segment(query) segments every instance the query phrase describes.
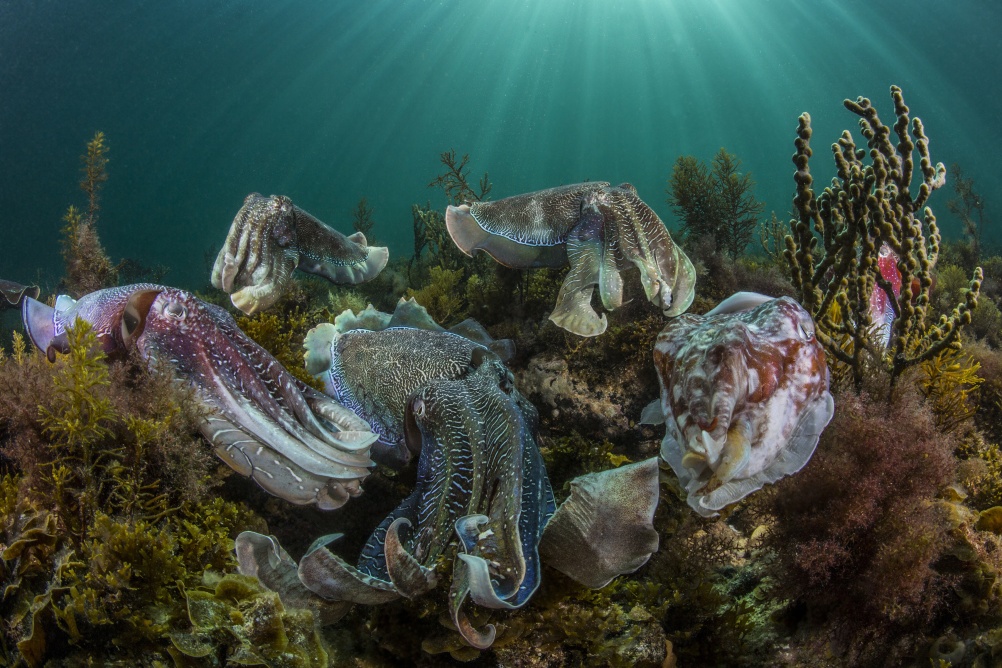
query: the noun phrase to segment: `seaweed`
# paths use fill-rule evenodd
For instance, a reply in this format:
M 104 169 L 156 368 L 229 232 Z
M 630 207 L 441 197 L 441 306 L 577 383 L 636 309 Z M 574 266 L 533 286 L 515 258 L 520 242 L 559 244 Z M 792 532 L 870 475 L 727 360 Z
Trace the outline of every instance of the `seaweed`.
M 108 257 L 100 241 L 97 231 L 97 224 L 99 212 L 100 191 L 107 178 L 108 149 L 103 132 L 97 132 L 87 144 L 86 153 L 81 158 L 83 165 L 80 187 L 87 197 L 87 209 L 85 213 L 71 205 L 64 215 L 62 251 L 66 269 L 65 285 L 68 292 L 75 297 L 117 284 L 119 270 Z
M 191 630 L 184 593 L 201 589 L 205 572 L 225 573 L 235 571 L 232 537 L 241 529 L 267 530 L 262 521 L 241 505 L 208 496 L 211 485 L 210 457 L 193 431 L 200 417 L 187 391 L 171 383 L 169 375 L 147 371 L 135 358 L 108 366 L 87 323 L 79 321 L 68 332 L 69 352 L 49 368 L 43 355 L 26 351 L 23 340 L 16 336 L 13 354 L 0 358 L 1 416 L 0 440 L 6 472 L 0 480 L 0 584 L 6 593 L 0 604 L 2 645 L 9 665 L 21 660 L 33 667 L 52 660 L 69 665 L 90 662 L 148 665 L 171 662 L 171 636 Z M 228 650 L 221 646 L 212 650 L 222 658 Z

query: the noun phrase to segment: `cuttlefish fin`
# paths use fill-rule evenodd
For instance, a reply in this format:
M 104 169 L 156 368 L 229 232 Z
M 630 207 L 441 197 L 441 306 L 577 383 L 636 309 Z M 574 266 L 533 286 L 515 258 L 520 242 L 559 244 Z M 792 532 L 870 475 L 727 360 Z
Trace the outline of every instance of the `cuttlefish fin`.
M 465 204 L 460 206 L 448 206 L 446 212 L 446 228 L 452 240 L 463 253 L 471 257 L 478 251 L 486 252 L 503 265 L 515 268 L 556 267 L 562 266 L 566 261 L 566 249 L 563 243 L 541 245 L 520 243 L 502 234 L 496 234 L 484 228 L 471 212 L 470 206 Z
M 22 321 L 31 342 L 40 350 L 50 352 L 50 345 L 55 337 L 55 326 L 54 319 L 56 312 L 54 308 L 29 297 L 22 300 Z M 55 355 L 54 350 L 49 356 L 50 361 L 55 361 Z
M 513 341 L 509 339 L 494 339 L 480 323 L 474 319 L 469 318 L 451 327 L 446 331 L 456 334 L 486 347 L 499 356 L 505 362 L 511 361 L 515 354 L 515 346 Z
M 734 313 L 754 308 L 775 298 L 758 293 L 745 291 L 741 291 L 733 294 L 723 300 L 715 307 L 704 315 L 708 316 Z
M 326 373 L 330 368 L 332 360 L 331 346 L 339 335 L 335 325 L 328 323 L 322 323 L 309 330 L 303 342 L 305 368 L 309 374 L 316 376 Z
M 322 626 L 335 623 L 348 612 L 352 603 L 340 601 L 334 602 L 325 600 L 306 588 L 299 579 L 295 562 L 282 547 L 274 536 L 266 536 L 255 532 L 245 531 L 238 535 L 235 541 L 235 550 L 239 573 L 246 576 L 255 577 L 267 588 L 277 593 L 285 606 L 291 608 L 309 608 L 315 612 Z
M 666 420 L 666 415 L 663 409 L 660 397 L 646 405 L 641 414 L 640 419 L 640 424 L 656 425 L 665 424 Z
M 571 482 L 571 495 L 556 511 L 545 527 L 539 547 L 540 556 L 550 565 L 577 581 L 591 588 L 602 588 L 618 575 L 635 571 L 643 565 L 658 548 L 659 538 L 653 526 L 653 518 L 659 496 L 659 470 L 657 457 L 640 462 L 578 477 Z

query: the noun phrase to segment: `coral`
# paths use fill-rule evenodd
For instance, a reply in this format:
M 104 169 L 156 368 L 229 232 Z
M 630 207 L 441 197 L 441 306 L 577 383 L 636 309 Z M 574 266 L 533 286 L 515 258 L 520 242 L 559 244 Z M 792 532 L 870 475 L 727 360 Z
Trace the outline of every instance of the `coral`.
M 71 205 L 64 216 L 62 251 L 66 267 L 66 289 L 72 296 L 77 297 L 116 284 L 118 279 L 118 270 L 105 253 L 96 229 L 99 211 L 99 196 L 102 185 L 107 179 L 106 167 L 108 150 L 103 132 L 97 132 L 87 145 L 87 153 L 81 158 L 84 163 L 80 186 L 88 198 L 88 210 L 84 213 Z
M 847 130 L 832 147 L 838 177 L 815 199 L 810 163 L 811 118 L 807 113 L 800 116 L 795 156 L 797 192 L 793 202 L 799 218 L 791 220 L 786 255 L 801 302 L 818 323 L 818 335 L 830 356 L 850 366 L 857 389 L 861 389 L 865 352 L 873 348 L 874 323 L 868 307 L 874 288 L 885 292 L 894 312 L 887 351 L 876 351 L 876 355 L 889 372 L 891 387 L 905 370 L 955 345 L 961 328 L 970 323 L 980 287 L 981 271 L 976 269 L 969 289 L 950 315 L 931 322 L 930 301 L 932 270 L 939 253 L 940 235 L 932 210 L 926 205 L 931 193 L 945 184 L 945 167 L 931 163 L 927 139 L 920 119 L 911 120 L 899 87 L 890 87 L 897 121 L 891 128 L 882 123 L 869 99 L 845 100 L 846 109 L 860 117 L 860 128 L 869 148 L 870 165 L 862 162 L 867 153 L 858 148 Z M 901 285 L 898 295 L 879 270 L 878 255 L 886 245 L 895 255 Z M 914 152 L 918 151 L 921 182 L 913 197 Z
M 897 643 L 915 643 L 942 609 L 948 577 L 936 570 L 936 563 L 947 547 L 947 523 L 933 499 L 953 478 L 955 463 L 952 452 L 957 446 L 956 437 L 942 434 L 936 427 L 936 416 L 914 391 L 902 391 L 890 405 L 875 401 L 864 391 L 860 396 L 849 390 L 836 398 L 836 415 L 824 433 L 811 463 L 797 475 L 784 480 L 758 501 L 772 519 L 764 545 L 776 555 L 777 595 L 789 600 L 811 624 L 804 630 L 816 644 L 847 652 L 847 660 L 861 666 L 895 650 Z
M 714 157 L 710 170 L 693 156 L 681 156 L 677 159 L 668 183 L 668 201 L 676 214 L 683 222 L 683 230 L 687 238 L 712 237 L 716 248 L 735 260 L 744 252 L 756 229 L 765 204 L 756 200 L 752 192 L 755 184 L 750 174 L 739 172 L 741 161 L 722 147 Z

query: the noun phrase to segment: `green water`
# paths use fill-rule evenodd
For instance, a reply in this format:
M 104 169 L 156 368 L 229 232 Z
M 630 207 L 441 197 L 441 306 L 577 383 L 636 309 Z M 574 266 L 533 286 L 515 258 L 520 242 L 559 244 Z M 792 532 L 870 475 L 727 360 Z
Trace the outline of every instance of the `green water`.
M 758 182 L 758 197 L 784 216 L 793 191 L 790 157 L 798 113 L 810 110 L 815 127 L 815 173 L 824 181 L 833 171 L 826 147 L 855 122 L 840 101 L 861 94 L 873 98 L 886 122 L 894 119 L 887 91 L 891 83 L 902 86 L 909 105 L 925 122 L 935 160 L 961 164 L 984 194 L 990 219 L 1002 212 L 1002 175 L 994 163 L 1002 138 L 1000 98 L 1002 8 L 993 0 L 619 0 L 331 0 L 307 2 L 87 2 L 8 0 L 0 5 L 0 275 L 11 280 L 54 283 L 60 271 L 57 237 L 66 205 L 79 202 L 79 154 L 96 129 L 105 131 L 111 150 L 100 231 L 111 256 L 172 267 L 165 282 L 193 288 L 207 284 L 206 254 L 213 256 L 245 194 L 283 194 L 339 229 L 350 230 L 350 210 L 363 195 L 375 209 L 375 234 L 396 255 L 412 252 L 410 203 L 445 199 L 426 185 L 439 172 L 438 153 L 452 148 L 472 154 L 474 170 L 489 170 L 496 198 L 585 179 L 632 182 L 671 227 L 675 223 L 664 200 L 665 180 L 677 155 L 689 153 L 708 160 L 721 145 L 739 156 Z M 945 207 L 949 192 L 932 199 L 948 232 L 957 230 Z

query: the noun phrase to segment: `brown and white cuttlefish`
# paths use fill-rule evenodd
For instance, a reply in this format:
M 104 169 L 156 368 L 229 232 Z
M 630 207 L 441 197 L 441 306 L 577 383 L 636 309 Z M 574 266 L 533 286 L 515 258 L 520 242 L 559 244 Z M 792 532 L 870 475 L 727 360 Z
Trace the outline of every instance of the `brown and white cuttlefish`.
M 815 337 L 814 323 L 808 313 L 789 296 L 775 299 L 747 292 L 733 295 L 704 316 L 686 314 L 672 320 L 658 336 L 653 354 L 662 389 L 661 398 L 646 408 L 641 422 L 667 425 L 660 454 L 676 474 L 688 494 L 687 503 L 702 516 L 710 516 L 756 490 L 802 468 L 812 456 L 820 435 L 835 411 L 824 350 Z

